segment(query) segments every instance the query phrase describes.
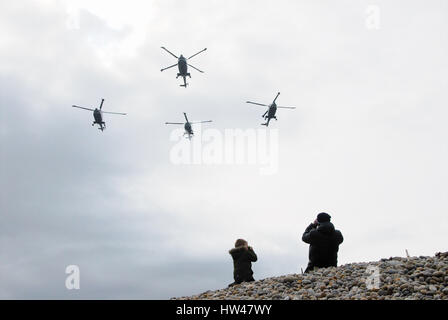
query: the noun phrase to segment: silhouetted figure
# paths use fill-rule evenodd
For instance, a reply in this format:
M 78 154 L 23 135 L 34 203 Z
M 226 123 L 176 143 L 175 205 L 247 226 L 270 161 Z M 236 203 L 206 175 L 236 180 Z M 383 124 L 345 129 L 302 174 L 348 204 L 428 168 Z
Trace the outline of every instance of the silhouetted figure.
M 253 279 L 252 262 L 257 262 L 257 256 L 254 251 L 252 247 L 248 246 L 248 242 L 243 239 L 238 239 L 235 244 L 235 248 L 231 249 L 229 252 L 233 259 L 234 267 L 234 278 L 235 282 L 229 285 L 230 286 L 244 282 L 248 282 L 255 281 L 254 277 Z
M 341 232 L 335 229 L 334 225 L 330 222 L 331 216 L 326 213 L 319 213 L 315 221 L 307 227 L 301 239 L 306 243 L 310 244 L 309 251 L 309 262 L 305 272 L 306 273 L 315 268 L 313 267 L 326 267 L 337 266 L 337 255 L 339 246 L 343 241 L 343 237 Z

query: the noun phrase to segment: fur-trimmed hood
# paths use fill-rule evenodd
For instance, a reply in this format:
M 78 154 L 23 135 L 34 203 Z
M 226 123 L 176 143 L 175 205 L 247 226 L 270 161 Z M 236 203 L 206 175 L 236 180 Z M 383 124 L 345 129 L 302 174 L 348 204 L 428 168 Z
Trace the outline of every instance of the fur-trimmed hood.
M 234 253 L 238 253 L 243 251 L 243 249 L 244 251 L 246 247 L 244 246 L 238 246 L 240 247 L 231 248 L 233 249 L 229 250 L 229 252 L 232 256 Z

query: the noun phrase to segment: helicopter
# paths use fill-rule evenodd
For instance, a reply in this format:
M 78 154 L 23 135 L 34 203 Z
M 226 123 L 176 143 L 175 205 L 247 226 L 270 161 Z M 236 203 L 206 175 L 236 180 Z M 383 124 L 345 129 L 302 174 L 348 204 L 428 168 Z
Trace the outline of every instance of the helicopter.
M 165 122 L 165 124 L 184 125 L 185 132 L 184 135 L 185 136 L 186 134 L 191 141 L 191 138 L 194 134 L 192 128 L 192 124 L 213 122 L 211 121 L 213 120 L 200 121 L 194 122 L 190 122 L 187 117 L 186 113 L 185 112 L 183 113 L 186 120 L 186 122 L 185 123 L 181 122 Z
M 187 76 L 191 78 L 191 76 L 189 72 L 188 71 L 188 66 L 189 66 L 198 71 L 201 73 L 205 73 L 187 62 L 188 60 L 201 53 L 207 50 L 207 48 L 205 48 L 197 53 L 193 55 L 188 58 L 185 58 L 182 54 L 178 57 L 164 47 L 160 47 L 164 50 L 177 59 L 179 59 L 177 63 L 165 68 L 161 69 L 161 72 L 165 70 L 169 69 L 178 65 L 179 73 L 177 73 L 176 79 L 180 76 L 183 78 L 184 84 L 179 85 L 186 88 L 188 84 L 186 81 Z
M 126 113 L 108 112 L 102 111 L 102 107 L 104 102 L 104 99 L 102 99 L 99 109 L 97 108 L 93 109 L 82 107 L 76 105 L 72 105 L 72 107 L 78 108 L 86 110 L 93 111 L 94 121 L 92 124 L 93 127 L 96 124 L 100 125 L 98 129 L 102 131 L 106 128 L 106 124 L 103 120 L 103 118 L 102 114 L 105 113 L 109 114 L 126 115 Z
M 278 91 L 277 95 L 271 104 L 267 105 L 249 101 L 245 102 L 248 103 L 256 105 L 268 107 L 268 110 L 261 116 L 268 122 L 260 124 L 263 125 L 268 126 L 271 119 L 273 119 L 277 120 L 277 117 L 275 116 L 277 109 L 277 108 L 294 109 L 297 107 L 291 107 L 277 106 L 276 101 L 278 97 L 281 94 Z

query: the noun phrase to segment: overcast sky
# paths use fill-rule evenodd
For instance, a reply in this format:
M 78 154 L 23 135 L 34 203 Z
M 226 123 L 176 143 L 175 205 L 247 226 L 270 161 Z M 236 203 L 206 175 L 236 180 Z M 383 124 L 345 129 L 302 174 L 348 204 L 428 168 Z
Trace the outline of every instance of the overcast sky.
M 442 0 L 416 1 L 343 0 L 339 1 L 255 1 L 215 0 L 179 1 L 24 0 L 0 2 L 0 299 L 82 299 L 162 299 L 222 288 L 232 282 L 232 261 L 228 251 L 239 237 L 249 240 L 260 260 L 253 265 L 255 279 L 300 272 L 307 264 L 308 246 L 300 241 L 303 231 L 319 212 L 327 211 L 346 239 L 340 248 L 339 263 L 374 261 L 391 256 L 428 255 L 447 250 L 448 110 L 448 3 Z M 268 175 L 260 174 L 260 164 L 174 164 L 170 155 L 177 142 L 172 140 L 174 127 L 165 126 L 164 121 L 181 122 L 186 111 L 192 120 L 214 120 L 201 128 L 224 133 L 226 129 L 263 130 L 277 134 L 278 172 Z M 175 68 L 160 73 L 160 69 L 176 62 L 161 46 L 188 57 L 207 46 L 208 50 L 190 61 L 206 73 L 192 71 L 188 89 L 180 87 Z M 298 106 L 295 110 L 280 110 L 268 129 L 260 126 L 263 108 L 245 104 L 246 99 L 269 104 L 280 90 L 279 104 Z M 90 108 L 97 107 L 104 97 L 104 111 L 127 112 L 127 117 L 106 115 L 107 130 L 102 132 L 91 126 L 91 113 L 70 107 L 75 104 Z M 66 266 L 77 265 L 80 269 L 80 290 L 66 290 Z M 192 141 L 202 141 L 199 134 Z

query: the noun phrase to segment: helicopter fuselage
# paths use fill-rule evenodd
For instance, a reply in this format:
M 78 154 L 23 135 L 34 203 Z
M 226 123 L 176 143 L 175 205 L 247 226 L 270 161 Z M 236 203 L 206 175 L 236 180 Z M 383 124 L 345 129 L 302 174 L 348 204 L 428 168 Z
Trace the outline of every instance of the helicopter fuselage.
M 105 122 L 104 122 L 102 117 L 102 113 L 100 109 L 96 108 L 93 113 L 94 118 L 94 122 L 92 123 L 92 127 L 94 124 L 98 124 L 100 126 L 99 128 L 102 132 L 105 128 Z
M 96 121 L 94 122 L 99 124 L 103 122 L 102 118 L 102 114 L 100 110 L 96 108 L 93 113 L 94 119 Z
M 188 72 L 188 68 L 187 59 L 182 55 L 181 55 L 178 60 L 178 65 L 179 73 L 178 73 L 176 78 L 178 78 L 180 76 L 183 78 L 184 84 L 181 84 L 181 86 L 186 88 L 188 84 L 186 81 L 186 78 L 187 76 L 191 78 L 190 72 L 189 74 Z
M 262 117 L 267 120 L 267 122 L 262 124 L 262 125 L 269 126 L 269 123 L 271 119 L 277 119 L 275 115 L 277 110 L 277 106 L 274 101 L 274 103 L 270 104 L 267 111 L 264 113 Z
M 189 76 L 188 71 L 188 67 L 186 58 L 181 55 L 178 60 L 178 64 L 179 74 L 177 75 L 182 76 Z
M 266 114 L 265 118 L 275 118 L 275 113 L 276 115 L 277 108 L 276 104 L 271 104 L 269 107 L 267 115 Z
M 101 111 L 104 101 L 104 99 L 103 98 L 99 107 L 94 109 L 82 107 L 76 105 L 72 105 L 72 107 L 73 107 L 90 111 L 93 111 L 93 114 L 94 120 L 92 124 L 93 127 L 96 123 L 97 124 L 101 127 L 98 128 L 102 131 L 106 128 L 105 122 L 103 120 L 102 113 L 103 115 L 102 109 Z M 126 113 L 110 112 L 103 112 L 106 113 L 111 114 L 126 115 Z
M 212 122 L 212 120 L 201 121 L 191 122 L 189 121 L 186 113 L 184 111 L 185 122 L 165 122 L 165 124 L 170 125 L 183 125 L 185 131 L 183 135 L 183 136 L 187 136 L 188 139 L 191 139 L 194 134 L 192 127 L 192 124 Z
M 179 57 L 174 54 L 164 47 L 160 47 L 172 56 L 176 58 L 177 59 L 177 63 L 165 68 L 162 68 L 161 71 L 163 71 L 174 67 L 177 66 L 179 71 L 177 74 L 176 79 L 182 76 L 184 84 L 179 85 L 186 88 L 188 84 L 186 81 L 187 77 L 191 78 L 191 76 L 189 72 L 188 71 L 188 66 L 192 67 L 194 69 L 202 73 L 204 72 L 200 70 L 193 66 L 188 64 L 188 60 L 197 55 L 208 49 L 206 48 L 187 58 L 186 58 L 181 54 Z
M 186 134 L 191 135 L 193 135 L 193 131 L 190 123 L 188 122 L 186 122 L 184 126 L 184 127 Z
M 275 98 L 272 103 L 268 105 L 250 101 L 246 101 L 246 103 L 258 105 L 260 106 L 264 106 L 268 107 L 268 108 L 261 117 L 268 121 L 265 122 L 267 123 L 263 123 L 260 125 L 268 126 L 271 119 L 273 119 L 278 120 L 276 116 L 276 112 L 278 108 L 296 109 L 293 107 L 278 106 L 276 105 L 276 101 L 278 97 L 280 94 L 280 92 L 278 92 Z

